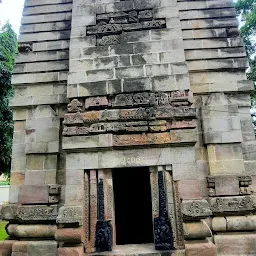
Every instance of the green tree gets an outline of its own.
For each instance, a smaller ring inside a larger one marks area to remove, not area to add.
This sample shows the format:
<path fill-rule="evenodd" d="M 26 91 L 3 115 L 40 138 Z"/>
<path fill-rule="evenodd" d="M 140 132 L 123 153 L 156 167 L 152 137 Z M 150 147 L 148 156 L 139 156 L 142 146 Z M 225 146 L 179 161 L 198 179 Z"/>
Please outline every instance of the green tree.
<path fill-rule="evenodd" d="M 15 33 L 9 23 L 7 23 L 1 28 L 0 33 L 0 174 L 2 173 L 9 174 L 10 172 L 11 159 L 12 143 L 13 125 L 12 116 L 12 112 L 9 106 L 8 107 L 10 97 L 13 95 L 13 89 L 11 83 L 11 78 L 12 72 L 14 65 L 14 61 L 15 55 L 17 51 L 17 38 Z"/>
<path fill-rule="evenodd" d="M 240 32 L 245 44 L 247 54 L 249 59 L 250 65 L 250 69 L 247 75 L 249 80 L 253 80 L 256 85 L 256 54 L 255 56 L 256 50 L 256 1 L 254 0 L 238 0 L 235 4 L 236 9 L 238 14 L 242 17 L 243 24 L 240 29 Z M 254 93 L 253 98 L 253 102 L 255 106 L 256 103 L 256 87 Z"/>

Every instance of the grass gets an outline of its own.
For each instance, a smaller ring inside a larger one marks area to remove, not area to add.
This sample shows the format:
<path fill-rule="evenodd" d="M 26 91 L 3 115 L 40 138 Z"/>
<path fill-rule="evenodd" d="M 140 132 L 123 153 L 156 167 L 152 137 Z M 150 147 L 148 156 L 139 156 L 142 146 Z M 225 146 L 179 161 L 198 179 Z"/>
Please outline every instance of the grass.
<path fill-rule="evenodd" d="M 6 181 L 2 181 L 1 183 L 0 181 L 0 186 L 8 185 L 10 184 Z"/>
<path fill-rule="evenodd" d="M 5 227 L 7 223 L 8 222 L 1 222 L 0 220 L 0 241 L 5 240 L 8 236 L 5 231 Z"/>

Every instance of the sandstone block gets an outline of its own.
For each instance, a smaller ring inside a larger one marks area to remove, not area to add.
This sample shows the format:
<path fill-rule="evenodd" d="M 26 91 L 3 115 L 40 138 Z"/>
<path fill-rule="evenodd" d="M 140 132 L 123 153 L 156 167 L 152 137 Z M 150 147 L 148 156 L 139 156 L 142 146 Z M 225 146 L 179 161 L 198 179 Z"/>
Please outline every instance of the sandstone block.
<path fill-rule="evenodd" d="M 56 256 L 57 250 L 57 242 L 55 241 L 30 241 L 28 244 L 27 253 L 28 251 L 28 256 L 36 256 L 34 255 L 41 256 Z"/>
<path fill-rule="evenodd" d="M 144 91 L 148 91 L 152 89 L 152 82 L 150 78 L 125 78 L 123 82 L 123 92 L 129 92 Z"/>
<path fill-rule="evenodd" d="M 11 256 L 12 254 L 12 247 L 15 242 L 18 242 L 15 240 L 3 240 L 5 241 L 0 241 L 0 256 Z"/>
<path fill-rule="evenodd" d="M 15 220 L 16 220 L 17 216 L 17 210 L 18 206 L 17 205 L 13 205 L 9 204 L 10 205 L 2 205 L 0 211 L 1 215 L 0 213 L 0 219 L 8 221 Z"/>
<path fill-rule="evenodd" d="M 63 229 L 58 229 L 55 234 L 55 237 L 56 241 L 60 242 L 71 243 L 78 244 L 76 243 L 81 243 L 82 236 L 82 232 L 83 232 L 82 228 L 61 228 Z"/>
<path fill-rule="evenodd" d="M 24 204 L 38 204 L 43 203 L 47 204 L 49 199 L 48 196 L 49 198 L 48 186 L 35 186 L 29 185 L 31 186 L 22 186 L 20 191 L 19 198 L 19 203 Z"/>
<path fill-rule="evenodd" d="M 212 233 L 206 222 L 202 221 L 199 221 L 195 222 L 183 223 L 184 232 L 184 236 L 186 240 L 192 240 L 196 239 L 197 240 L 204 239 L 207 237 L 211 237 L 212 235 Z"/>
<path fill-rule="evenodd" d="M 223 231 L 223 232 L 227 231 L 227 223 L 226 218 L 222 217 L 214 217 L 212 220 L 212 225 L 213 231 Z"/>
<path fill-rule="evenodd" d="M 84 255 L 83 248 L 81 247 L 64 247 L 62 248 L 58 248 L 57 252 L 57 256 L 71 256 L 69 255 L 76 256 L 82 256 Z"/>
<path fill-rule="evenodd" d="M 216 251 L 216 245 L 211 242 L 205 239 L 206 240 L 188 241 L 185 242 L 186 256 L 214 256 L 219 255 Z"/>
<path fill-rule="evenodd" d="M 116 78 L 128 78 L 143 77 L 144 75 L 144 71 L 143 66 L 137 66 L 135 67 L 125 67 L 115 68 Z"/>
<path fill-rule="evenodd" d="M 254 215 L 250 215 L 252 216 L 230 216 L 226 217 L 227 226 L 227 230 L 230 231 L 250 231 L 256 230 L 256 216 Z"/>
<path fill-rule="evenodd" d="M 57 219 L 57 223 L 60 224 L 78 223 L 80 225 L 82 224 L 82 220 L 83 212 L 82 207 L 78 206 L 62 206 L 59 210 L 59 211 Z"/>
<path fill-rule="evenodd" d="M 150 64 L 154 64 L 158 63 L 158 55 L 156 53 L 152 53 L 150 54 L 138 54 L 132 55 L 132 61 L 133 65 L 139 65 Z"/>
<path fill-rule="evenodd" d="M 220 235 L 214 235 L 214 240 L 216 247 L 218 256 L 240 255 L 254 255 L 256 251 L 256 234 L 242 233 L 244 234 L 236 234 L 224 235 L 226 234 Z"/>
<path fill-rule="evenodd" d="M 180 197 L 180 198 L 185 199 L 201 199 L 202 195 L 201 190 L 201 185 L 199 180 L 195 180 L 195 179 L 193 180 L 182 180 L 178 181 L 178 186 Z"/>
<path fill-rule="evenodd" d="M 25 253 L 23 254 L 27 253 L 27 249 L 29 241 L 18 241 L 14 243 L 12 247 L 12 251 L 13 253 L 17 253 L 18 256 L 18 253 Z"/>
<path fill-rule="evenodd" d="M 24 185 L 25 174 L 22 172 L 12 172 L 11 175 L 10 185 L 16 185 L 21 186 L 19 185 Z"/>
<path fill-rule="evenodd" d="M 7 227 L 7 233 L 11 236 L 21 238 L 50 238 L 54 237 L 55 233 L 57 230 L 57 226 L 55 225 L 21 225 L 9 224 Z"/>

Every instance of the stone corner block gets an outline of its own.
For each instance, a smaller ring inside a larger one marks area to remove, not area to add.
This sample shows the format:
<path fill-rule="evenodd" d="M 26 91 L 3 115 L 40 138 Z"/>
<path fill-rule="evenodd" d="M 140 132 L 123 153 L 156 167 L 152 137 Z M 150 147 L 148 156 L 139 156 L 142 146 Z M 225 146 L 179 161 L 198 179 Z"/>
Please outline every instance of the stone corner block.
<path fill-rule="evenodd" d="M 204 240 L 197 240 L 196 244 L 194 241 L 186 241 L 185 244 L 186 252 L 186 256 L 196 256 L 194 255 L 201 256 L 215 256 L 217 255 L 216 248 L 215 244 L 206 239 Z"/>
<path fill-rule="evenodd" d="M 6 204 L 8 205 L 2 205 L 0 209 L 0 219 L 8 221 L 15 220 L 17 217 L 17 212 L 18 206 L 16 205 Z"/>
<path fill-rule="evenodd" d="M 63 206 L 59 208 L 58 216 L 56 222 L 59 224 L 64 224 L 77 223 L 81 226 L 82 224 L 83 208 L 80 206 Z"/>

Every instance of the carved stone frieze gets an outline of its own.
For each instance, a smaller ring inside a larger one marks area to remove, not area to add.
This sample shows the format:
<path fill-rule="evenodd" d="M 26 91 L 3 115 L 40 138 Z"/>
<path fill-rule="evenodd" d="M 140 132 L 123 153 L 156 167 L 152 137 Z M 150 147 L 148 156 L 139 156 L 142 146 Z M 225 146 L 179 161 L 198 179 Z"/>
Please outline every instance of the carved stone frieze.
<path fill-rule="evenodd" d="M 209 203 L 204 199 L 200 200 L 183 200 L 181 206 L 181 210 L 183 215 L 183 219 L 186 220 L 197 220 L 206 218 L 213 214 L 209 207 Z"/>
<path fill-rule="evenodd" d="M 109 104 L 108 100 L 106 96 L 99 96 L 97 97 L 92 97 L 86 98 L 85 103 L 85 108 L 87 109 L 95 107 L 107 107 Z"/>
<path fill-rule="evenodd" d="M 142 10 L 144 11 L 139 11 L 138 16 L 139 20 L 149 20 L 153 18 L 153 14 L 151 10 Z"/>
<path fill-rule="evenodd" d="M 73 99 L 68 105 L 68 112 L 81 112 L 82 110 L 82 108 L 83 104 L 77 99 Z"/>
<path fill-rule="evenodd" d="M 104 36 L 98 39 L 97 41 L 97 45 L 102 46 L 114 45 L 122 43 L 121 42 L 121 35 L 107 35 L 109 36 Z"/>
<path fill-rule="evenodd" d="M 57 205 L 53 205 L 49 206 L 45 205 L 39 205 L 27 206 L 23 205 L 25 206 L 19 206 L 17 210 L 17 219 L 21 221 L 43 221 L 56 220 L 58 213 L 58 209 Z"/>
<path fill-rule="evenodd" d="M 81 123 L 80 114 L 83 110 L 92 109 L 113 108 L 131 107 L 148 106 L 171 106 L 175 107 L 184 105 L 187 106 L 191 105 L 190 99 L 190 95 L 189 91 L 180 90 L 182 91 L 164 92 L 143 92 L 124 94 L 120 94 L 113 96 L 104 96 L 90 97 L 83 99 L 84 98 L 78 99 L 73 99 L 68 106 L 68 111 L 72 113 L 77 113 L 77 123 Z"/>
<path fill-rule="evenodd" d="M 122 146 L 130 139 L 134 145 L 164 144 L 169 143 L 192 143 L 192 139 L 188 139 L 188 134 L 182 135 L 182 131 L 171 131 L 185 129 L 187 134 L 191 132 L 186 129 L 195 129 L 196 125 L 195 119 L 196 115 L 196 109 L 191 107 L 189 102 L 190 92 L 186 90 L 181 91 L 165 92 L 143 92 L 112 95 L 74 99 L 69 105 L 68 109 L 71 113 L 64 114 L 64 119 L 63 136 L 76 136 L 109 133 L 115 134 L 113 138 L 113 146 Z M 185 103 L 185 106 L 181 105 L 176 106 L 172 103 Z M 128 139 L 126 134 L 133 134 Z M 138 136 L 139 133 L 143 135 Z"/>
<path fill-rule="evenodd" d="M 82 207 L 78 206 L 61 206 L 59 210 L 56 222 L 59 224 L 66 224 L 73 223 L 77 223 L 80 225 L 82 225 L 83 209 Z"/>
<path fill-rule="evenodd" d="M 122 33 L 133 31 L 155 29 L 164 28 L 166 25 L 166 19 L 153 19 L 153 10 L 151 9 L 142 10 L 138 11 L 133 9 L 133 10 L 126 11 L 122 12 L 118 12 L 104 13 L 96 15 L 96 19 L 97 25 L 92 25 L 87 27 L 87 35 L 96 35 L 97 39 L 97 45 L 111 45 L 118 44 L 122 43 Z"/>
<path fill-rule="evenodd" d="M 233 213 L 237 214 L 247 212 L 251 212 L 256 210 L 256 200 L 255 196 L 235 196 L 231 197 L 219 197 L 209 198 L 208 200 L 211 211 L 215 214 L 221 214 L 228 213 L 232 214 Z"/>
<path fill-rule="evenodd" d="M 82 113 L 77 113 L 75 114 L 65 114 L 63 124 L 83 124 L 83 118 L 81 114 Z"/>

